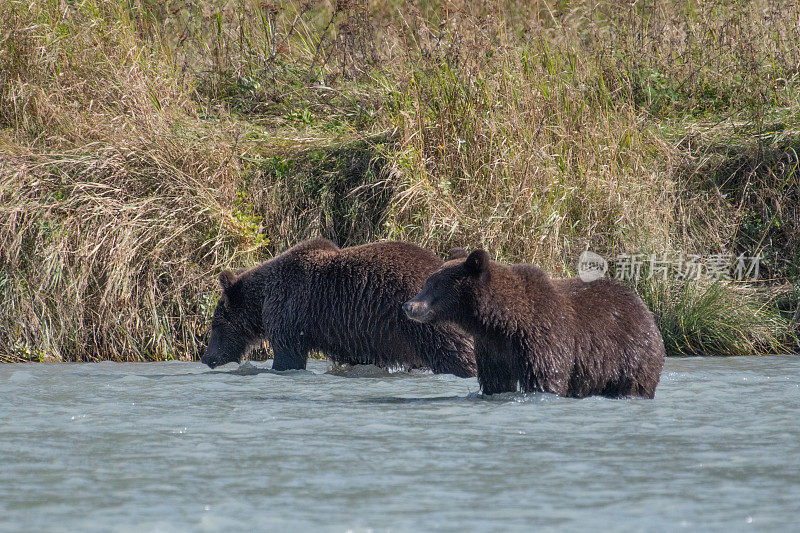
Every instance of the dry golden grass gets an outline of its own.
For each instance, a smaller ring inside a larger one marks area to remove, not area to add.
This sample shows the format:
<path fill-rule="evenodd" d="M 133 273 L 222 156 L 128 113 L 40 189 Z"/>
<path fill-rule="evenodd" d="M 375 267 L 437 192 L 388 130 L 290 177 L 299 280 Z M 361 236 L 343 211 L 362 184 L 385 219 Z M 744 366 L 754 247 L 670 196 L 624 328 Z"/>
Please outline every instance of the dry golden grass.
<path fill-rule="evenodd" d="M 138 40 L 124 7 L 88 3 L 73 5 L 6 3 L 1 17 L 11 25 L 3 43 L 3 72 L 16 74 L 16 79 L 6 79 L 0 96 L 5 158 L 0 174 L 0 270 L 3 317 L 0 351 L 4 360 L 50 358 L 72 360 L 190 357 L 197 352 L 212 302 L 214 273 L 236 260 L 251 261 L 260 244 L 233 214 L 235 191 L 242 174 L 232 126 L 223 122 L 209 124 L 199 120 L 187 87 L 176 79 L 171 65 Z"/>
<path fill-rule="evenodd" d="M 453 245 L 484 246 L 502 260 L 536 262 L 554 274 L 572 272 L 577 255 L 587 247 L 598 252 L 771 252 L 770 277 L 796 276 L 798 186 L 797 159 L 800 106 L 800 8 L 797 2 L 696 2 L 678 0 L 622 5 L 617 3 L 441 2 L 404 3 L 399 10 L 377 2 L 101 2 L 3 1 L 0 5 L 0 311 L 0 361 L 192 358 L 199 354 L 216 297 L 214 279 L 220 268 L 249 265 L 307 236 L 322 234 L 346 245 L 382 238 L 407 239 L 444 252 Z M 675 287 L 670 298 L 651 302 L 663 318 L 692 313 L 699 340 L 676 341 L 674 353 L 736 353 L 776 349 L 787 323 L 759 298 Z M 726 302 L 732 302 L 760 321 L 724 322 Z"/>

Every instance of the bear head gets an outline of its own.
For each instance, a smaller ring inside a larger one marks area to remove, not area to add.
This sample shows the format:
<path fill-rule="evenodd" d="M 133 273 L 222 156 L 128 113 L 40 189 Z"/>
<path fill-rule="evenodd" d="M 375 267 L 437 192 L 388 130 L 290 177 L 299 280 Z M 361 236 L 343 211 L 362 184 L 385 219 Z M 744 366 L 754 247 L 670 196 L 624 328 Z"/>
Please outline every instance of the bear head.
<path fill-rule="evenodd" d="M 244 308 L 244 299 L 242 283 L 232 271 L 226 270 L 219 275 L 219 282 L 222 290 L 222 294 L 213 314 L 211 334 L 207 348 L 201 359 L 202 362 L 212 368 L 232 362 L 240 362 L 243 356 L 252 343 L 252 335 L 246 321 L 246 314 Z"/>
<path fill-rule="evenodd" d="M 403 309 L 409 319 L 423 323 L 434 323 L 445 322 L 455 324 L 469 332 L 473 328 L 474 314 L 469 311 L 474 308 L 473 298 L 486 281 L 491 261 L 487 251 L 477 250 L 468 255 L 463 249 L 454 249 L 447 262 L 427 279 L 421 292 L 403 304 Z"/>

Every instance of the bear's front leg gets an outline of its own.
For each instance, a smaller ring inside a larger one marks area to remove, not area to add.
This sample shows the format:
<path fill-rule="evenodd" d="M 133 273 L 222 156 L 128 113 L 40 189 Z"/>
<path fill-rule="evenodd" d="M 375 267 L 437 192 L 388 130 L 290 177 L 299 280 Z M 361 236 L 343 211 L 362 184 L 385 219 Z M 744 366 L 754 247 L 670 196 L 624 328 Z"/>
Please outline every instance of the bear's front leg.
<path fill-rule="evenodd" d="M 482 379 L 479 374 L 479 381 L 481 388 L 483 394 L 488 395 L 510 392 L 516 392 L 518 380 L 515 378 L 509 378 L 501 379 L 495 376 L 488 377 L 487 379 Z"/>
<path fill-rule="evenodd" d="M 478 379 L 482 392 L 487 395 L 509 392 L 516 392 L 519 379 L 514 367 L 510 362 L 509 358 L 502 347 L 485 339 L 476 338 L 475 349 Z"/>
<path fill-rule="evenodd" d="M 306 369 L 308 350 L 298 342 L 296 343 L 289 343 L 273 344 L 273 350 L 274 356 L 272 369 L 277 371 L 294 370 L 302 370 Z"/>

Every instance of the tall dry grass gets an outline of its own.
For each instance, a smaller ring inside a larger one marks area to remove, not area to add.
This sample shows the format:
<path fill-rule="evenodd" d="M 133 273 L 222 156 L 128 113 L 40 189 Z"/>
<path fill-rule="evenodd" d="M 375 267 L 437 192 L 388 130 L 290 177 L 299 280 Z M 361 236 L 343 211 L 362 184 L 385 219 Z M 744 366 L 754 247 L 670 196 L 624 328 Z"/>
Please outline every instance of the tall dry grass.
<path fill-rule="evenodd" d="M 250 260 L 261 244 L 235 215 L 235 195 L 242 173 L 233 127 L 220 121 L 211 124 L 200 120 L 189 89 L 175 74 L 173 66 L 149 43 L 142 41 L 127 6 L 102 2 L 73 4 L 5 2 L 0 15 L 7 27 L 2 46 L 3 83 L 0 92 L 0 123 L 3 127 L 4 162 L 0 171 L 0 282 L 0 356 L 4 360 L 56 358 L 61 360 L 140 359 L 190 356 L 198 352 L 212 302 L 215 271 L 243 256 Z"/>
<path fill-rule="evenodd" d="M 383 238 L 407 239 L 444 252 L 453 245 L 484 246 L 500 259 L 535 261 L 554 274 L 572 272 L 577 255 L 587 247 L 609 256 L 621 252 L 773 251 L 770 277 L 796 276 L 797 232 L 791 217 L 798 205 L 797 148 L 800 111 L 800 9 L 797 2 L 696 2 L 685 0 L 642 2 L 417 2 L 394 6 L 379 2 L 133 1 L 26 2 L 7 0 L 0 7 L 0 291 L 0 361 L 188 358 L 200 352 L 215 299 L 214 274 L 222 268 L 249 265 L 307 236 L 322 234 L 347 245 Z M 756 297 L 739 297 L 723 286 L 720 297 L 679 298 L 677 285 L 670 298 L 657 301 L 666 332 L 675 316 L 694 314 L 696 336 L 676 336 L 675 353 L 738 353 L 762 345 L 777 348 L 760 323 L 783 336 L 788 323 Z M 769 318 L 737 321 L 742 336 L 725 334 L 727 302 L 735 302 L 743 315 Z M 701 300 L 703 311 L 684 303 Z"/>
<path fill-rule="evenodd" d="M 580 2 L 559 10 L 549 4 L 505 3 L 499 12 L 489 3 L 467 3 L 439 22 L 409 10 L 403 20 L 407 29 L 394 38 L 403 45 L 386 47 L 392 54 L 386 83 L 393 97 L 389 107 L 401 141 L 394 167 L 404 181 L 393 234 L 434 244 L 451 239 L 460 244 L 487 244 L 502 258 L 533 260 L 554 269 L 573 260 L 586 247 L 606 253 L 627 249 L 652 252 L 674 249 L 704 253 L 732 248 L 738 229 L 749 215 L 737 201 L 726 200 L 728 176 L 708 152 L 720 135 L 756 140 L 762 149 L 772 144 L 791 161 L 797 136 L 799 65 L 799 3 L 696 3 L 675 1 L 629 4 Z M 790 166 L 781 177 L 797 198 L 797 178 Z M 779 138 L 768 135 L 769 127 L 782 130 Z"/>
<path fill-rule="evenodd" d="M 435 245 L 441 242 L 487 246 L 500 258 L 533 261 L 550 269 L 561 268 L 588 247 L 603 252 L 622 247 L 663 249 L 670 244 L 676 190 L 670 175 L 674 149 L 660 139 L 641 118 L 631 97 L 605 79 L 601 63 L 571 38 L 568 27 L 543 28 L 531 35 L 516 36 L 503 16 L 465 11 L 454 14 L 432 42 L 414 42 L 397 48 L 385 83 L 392 87 L 388 110 L 399 132 L 399 147 L 393 161 L 402 183 L 393 220 L 392 235 Z M 402 38 L 436 33 L 421 20 L 417 29 Z"/>

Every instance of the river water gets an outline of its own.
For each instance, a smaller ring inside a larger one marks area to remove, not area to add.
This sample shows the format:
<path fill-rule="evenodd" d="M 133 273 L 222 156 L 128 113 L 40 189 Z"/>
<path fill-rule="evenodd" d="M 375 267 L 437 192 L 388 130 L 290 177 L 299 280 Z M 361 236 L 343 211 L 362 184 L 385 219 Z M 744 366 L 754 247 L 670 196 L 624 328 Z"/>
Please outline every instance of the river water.
<path fill-rule="evenodd" d="M 19 531 L 276 531 L 561 530 L 610 529 L 626 531 L 715 530 L 735 531 L 796 530 L 800 516 L 800 356 L 668 359 L 655 400 L 565 399 L 543 394 L 509 394 L 487 399 L 477 394 L 477 380 L 430 374 L 385 373 L 368 367 L 330 374 L 326 361 L 310 361 L 310 370 L 275 374 L 259 364 L 228 365 L 214 372 L 196 362 L 0 365 L 0 530 Z"/>

